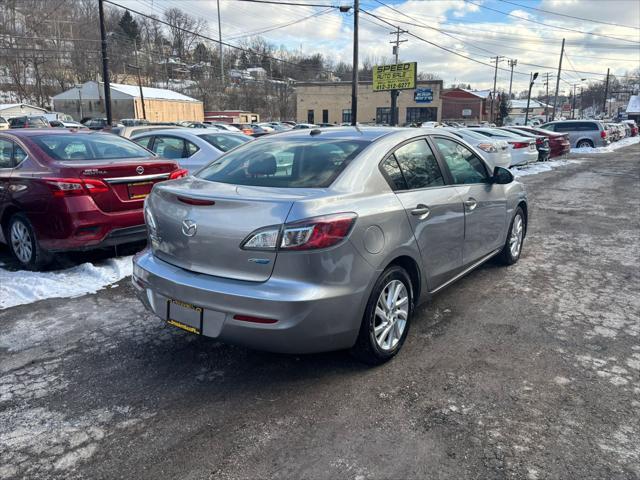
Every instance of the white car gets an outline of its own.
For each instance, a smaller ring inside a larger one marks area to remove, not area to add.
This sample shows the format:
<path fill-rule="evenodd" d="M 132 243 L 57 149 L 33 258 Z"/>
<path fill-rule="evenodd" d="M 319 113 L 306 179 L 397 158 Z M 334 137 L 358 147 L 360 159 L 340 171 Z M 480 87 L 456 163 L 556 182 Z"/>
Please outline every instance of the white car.
<path fill-rule="evenodd" d="M 157 130 L 134 136 L 131 140 L 140 145 L 152 151 L 163 158 L 176 160 L 181 168 L 187 169 L 190 174 L 207 165 L 229 150 L 254 139 L 244 134 L 210 129 L 188 129 L 177 128 L 173 129 Z"/>
<path fill-rule="evenodd" d="M 211 122 L 210 125 L 217 128 L 221 130 L 232 132 L 241 132 L 241 130 L 234 126 L 223 122 Z"/>
<path fill-rule="evenodd" d="M 421 128 L 436 128 L 441 127 L 441 124 L 439 122 L 435 121 L 426 121 L 428 122 L 424 122 L 421 124 Z"/>
<path fill-rule="evenodd" d="M 532 163 L 537 162 L 538 158 L 538 153 L 535 139 L 530 137 L 519 137 L 499 129 L 479 127 L 473 127 L 468 129 L 479 133 L 488 138 L 504 140 L 508 143 L 511 148 L 511 167 L 525 165 Z"/>
<path fill-rule="evenodd" d="M 462 139 L 480 151 L 484 159 L 491 164 L 493 168 L 498 167 L 509 168 L 512 162 L 511 153 L 507 140 L 489 138 L 481 134 L 470 129 L 464 128 L 443 127 L 442 129 L 453 134 Z"/>

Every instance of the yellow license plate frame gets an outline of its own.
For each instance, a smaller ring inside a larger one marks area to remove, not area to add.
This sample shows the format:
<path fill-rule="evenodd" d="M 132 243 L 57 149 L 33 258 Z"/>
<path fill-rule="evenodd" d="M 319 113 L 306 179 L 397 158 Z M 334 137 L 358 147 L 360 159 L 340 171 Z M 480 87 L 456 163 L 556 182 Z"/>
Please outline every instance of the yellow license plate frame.
<path fill-rule="evenodd" d="M 202 334 L 203 317 L 204 309 L 195 305 L 175 299 L 169 299 L 167 302 L 167 315 L 166 322 L 170 325 L 176 327 L 193 334 L 200 335 Z M 197 321 L 192 323 L 198 323 L 197 327 L 184 322 L 172 317 L 172 305 L 176 305 L 180 309 L 193 311 L 198 317 Z"/>

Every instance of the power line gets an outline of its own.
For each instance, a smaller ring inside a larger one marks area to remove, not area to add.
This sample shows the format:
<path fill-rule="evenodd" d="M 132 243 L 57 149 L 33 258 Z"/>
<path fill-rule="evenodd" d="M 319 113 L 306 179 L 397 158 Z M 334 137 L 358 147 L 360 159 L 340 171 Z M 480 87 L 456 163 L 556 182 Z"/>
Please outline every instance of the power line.
<path fill-rule="evenodd" d="M 522 8 L 524 8 L 563 17 L 584 21 L 613 26 L 633 29 L 640 30 L 639 27 L 632 26 L 619 24 L 597 20 L 565 14 L 560 13 L 524 5 L 507 0 L 499 0 L 500 2 L 510 4 Z"/>
<path fill-rule="evenodd" d="M 492 8 L 480 3 L 476 3 L 475 1 L 471 0 L 463 0 L 466 2 L 475 6 L 521 20 L 536 24 L 545 26 L 549 28 L 562 30 L 569 31 L 582 34 L 608 38 L 624 42 L 634 43 L 635 44 L 640 43 L 636 41 L 612 36 L 579 30 L 566 27 L 554 26 L 541 22 L 516 15 L 496 9 Z"/>
<path fill-rule="evenodd" d="M 281 5 L 299 6 L 316 7 L 320 7 L 336 9 L 340 9 L 340 6 L 334 6 L 327 4 L 300 3 L 282 1 L 278 0 L 234 0 L 236 1 L 254 3 L 272 4 Z"/>

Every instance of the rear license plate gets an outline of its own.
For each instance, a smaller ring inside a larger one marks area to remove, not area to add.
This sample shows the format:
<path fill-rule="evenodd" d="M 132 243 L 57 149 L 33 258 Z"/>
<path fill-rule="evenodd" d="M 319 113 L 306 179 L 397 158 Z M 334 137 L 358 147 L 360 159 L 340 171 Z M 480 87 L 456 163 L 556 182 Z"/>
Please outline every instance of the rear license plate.
<path fill-rule="evenodd" d="M 142 199 L 146 198 L 149 194 L 153 185 L 153 181 L 147 181 L 141 182 L 131 183 L 127 184 L 128 192 L 130 199 Z"/>
<path fill-rule="evenodd" d="M 167 323 L 171 325 L 191 333 L 199 335 L 202 331 L 203 313 L 203 308 L 177 300 L 169 300 L 167 303 Z"/>

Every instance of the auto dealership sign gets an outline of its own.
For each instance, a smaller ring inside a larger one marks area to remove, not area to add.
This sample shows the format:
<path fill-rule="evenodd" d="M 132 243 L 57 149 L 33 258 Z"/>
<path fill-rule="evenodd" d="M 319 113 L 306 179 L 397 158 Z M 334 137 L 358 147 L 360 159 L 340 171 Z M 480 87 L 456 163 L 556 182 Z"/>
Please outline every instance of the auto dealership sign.
<path fill-rule="evenodd" d="M 414 95 L 414 101 L 417 103 L 431 103 L 433 100 L 433 90 L 430 88 L 416 88 Z"/>
<path fill-rule="evenodd" d="M 414 89 L 416 85 L 417 75 L 417 62 L 407 62 L 398 64 L 375 66 L 373 68 L 373 92 L 396 90 Z"/>

